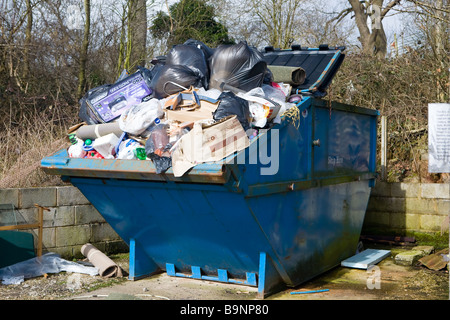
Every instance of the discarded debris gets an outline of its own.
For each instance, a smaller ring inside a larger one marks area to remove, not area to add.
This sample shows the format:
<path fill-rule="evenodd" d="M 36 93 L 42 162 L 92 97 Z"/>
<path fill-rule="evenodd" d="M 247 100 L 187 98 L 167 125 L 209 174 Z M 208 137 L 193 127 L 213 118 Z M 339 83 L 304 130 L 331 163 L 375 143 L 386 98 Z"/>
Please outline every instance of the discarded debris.
<path fill-rule="evenodd" d="M 448 248 L 441 250 L 433 254 L 428 255 L 418 260 L 419 263 L 424 266 L 432 270 L 438 271 L 443 269 L 446 268 L 449 262 L 449 248 Z"/>
<path fill-rule="evenodd" d="M 367 249 L 341 262 L 341 266 L 346 267 L 362 269 L 368 269 L 372 265 L 374 265 L 381 261 L 385 258 L 390 255 L 391 251 L 389 250 Z"/>
<path fill-rule="evenodd" d="M 68 261 L 63 259 L 56 253 L 48 253 L 41 256 L 26 260 L 1 269 L 0 270 L 0 278 L 3 284 L 19 284 L 25 280 L 23 279 L 38 277 L 50 273 L 58 273 L 63 271 L 67 272 L 82 273 L 88 274 L 92 276 L 98 275 L 98 270 L 93 267 L 89 267 L 81 265 L 75 262 Z"/>
<path fill-rule="evenodd" d="M 369 242 L 378 243 L 397 245 L 411 245 L 415 243 L 416 241 L 414 237 L 393 236 L 375 235 L 360 235 L 360 240 Z"/>
<path fill-rule="evenodd" d="M 97 268 L 100 276 L 108 278 L 113 277 L 123 277 L 123 272 L 121 268 L 113 261 L 109 258 L 103 253 L 90 243 L 86 243 L 88 244 L 83 245 L 81 249 L 81 253 Z"/>
<path fill-rule="evenodd" d="M 330 290 L 328 289 L 323 289 L 319 290 L 314 290 L 306 291 L 292 292 L 289 294 L 304 294 L 315 293 L 326 292 Z"/>
<path fill-rule="evenodd" d="M 424 252 L 420 250 L 409 250 L 399 253 L 395 256 L 395 263 L 399 265 L 407 266 L 411 266 L 415 264 L 419 259 L 425 256 Z"/>

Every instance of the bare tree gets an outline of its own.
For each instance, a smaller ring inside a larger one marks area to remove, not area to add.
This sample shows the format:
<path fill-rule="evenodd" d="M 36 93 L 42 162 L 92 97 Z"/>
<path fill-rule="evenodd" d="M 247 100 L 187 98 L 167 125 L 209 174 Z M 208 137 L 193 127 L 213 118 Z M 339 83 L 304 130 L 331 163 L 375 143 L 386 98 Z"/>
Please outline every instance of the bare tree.
<path fill-rule="evenodd" d="M 79 77 L 78 81 L 78 85 L 77 96 L 80 97 L 82 96 L 85 90 L 86 78 L 86 65 L 88 57 L 88 51 L 90 35 L 90 13 L 91 7 L 90 0 L 84 0 L 85 18 L 84 32 L 84 36 L 81 48 L 80 57 Z"/>
<path fill-rule="evenodd" d="M 141 66 L 145 66 L 147 55 L 146 56 L 147 26 L 147 5 L 146 0 L 131 0 L 130 3 L 130 13 L 128 23 L 128 27 L 130 31 L 130 37 L 129 42 L 131 47 L 130 56 L 131 67 Z"/>
<path fill-rule="evenodd" d="M 278 48 L 285 49 L 291 46 L 294 41 L 293 34 L 296 27 L 295 19 L 300 10 L 300 5 L 305 1 L 301 0 L 266 0 L 264 1 L 253 1 L 253 8 L 257 16 L 265 27 L 265 32 L 268 43 L 273 46 Z"/>
<path fill-rule="evenodd" d="M 359 39 L 362 46 L 362 51 L 367 54 L 373 55 L 384 58 L 386 56 L 387 48 L 387 40 L 382 21 L 390 10 L 400 3 L 400 0 L 393 0 L 383 7 L 383 0 L 372 0 L 368 1 L 348 0 L 351 7 L 351 10 L 354 15 L 356 25 L 360 34 Z M 372 19 L 372 28 L 369 28 L 367 23 L 368 19 Z M 349 12 L 347 8 L 346 10 L 347 14 Z"/>
<path fill-rule="evenodd" d="M 32 37 L 33 17 L 33 13 L 32 9 L 31 0 L 26 0 L 26 7 L 27 21 L 25 37 L 24 63 L 23 76 L 21 76 L 25 79 L 27 79 L 30 67 L 29 62 L 29 54 Z"/>

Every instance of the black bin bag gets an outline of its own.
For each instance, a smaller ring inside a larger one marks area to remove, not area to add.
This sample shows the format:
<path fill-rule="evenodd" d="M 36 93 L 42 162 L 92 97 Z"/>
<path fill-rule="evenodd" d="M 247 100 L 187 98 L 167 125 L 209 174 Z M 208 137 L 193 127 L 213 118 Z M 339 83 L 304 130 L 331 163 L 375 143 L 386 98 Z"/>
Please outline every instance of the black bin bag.
<path fill-rule="evenodd" d="M 215 89 L 222 90 L 224 84 L 232 86 L 245 91 L 249 91 L 254 88 L 261 86 L 267 71 L 267 64 L 263 59 L 263 54 L 253 48 L 249 47 L 245 41 L 234 45 L 221 45 L 216 48 L 209 61 L 210 74 L 209 89 Z"/>
<path fill-rule="evenodd" d="M 174 94 L 190 88 L 190 86 L 198 87 L 202 87 L 202 77 L 197 73 L 190 68 L 184 65 L 170 65 L 166 64 L 160 67 L 159 67 L 152 81 L 150 86 L 153 90 L 154 97 L 158 99 L 162 99 Z"/>
<path fill-rule="evenodd" d="M 199 48 L 195 46 L 191 45 L 176 45 L 171 49 L 167 55 L 166 60 L 166 65 L 182 65 L 187 67 L 191 69 L 201 82 L 203 87 L 206 89 L 208 88 L 209 76 L 209 72 L 206 58 L 203 51 Z"/>
<path fill-rule="evenodd" d="M 237 96 L 232 92 L 225 91 L 227 92 L 222 92 L 218 98 L 219 102 L 217 109 L 213 113 L 213 119 L 217 121 L 228 116 L 232 115 L 236 115 L 244 130 L 246 130 L 250 128 L 251 113 L 250 113 L 248 101 L 245 100 Z"/>
<path fill-rule="evenodd" d="M 201 49 L 204 54 L 206 60 L 207 62 L 212 55 L 213 55 L 214 51 L 215 50 L 209 47 L 201 41 L 193 39 L 188 39 L 185 43 L 184 41 L 184 45 L 188 45 L 197 47 L 197 48 Z"/>

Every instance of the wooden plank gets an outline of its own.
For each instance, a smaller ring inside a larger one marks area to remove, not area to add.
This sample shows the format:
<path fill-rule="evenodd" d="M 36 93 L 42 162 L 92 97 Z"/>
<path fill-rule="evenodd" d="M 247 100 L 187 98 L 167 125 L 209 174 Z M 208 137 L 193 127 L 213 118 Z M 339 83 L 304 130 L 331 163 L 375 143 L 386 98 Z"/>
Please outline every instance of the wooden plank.
<path fill-rule="evenodd" d="M 341 266 L 346 267 L 362 269 L 366 269 L 372 265 L 374 265 L 390 255 L 391 251 L 389 250 L 367 249 L 360 253 L 349 258 L 341 262 Z"/>
<path fill-rule="evenodd" d="M 40 228 L 38 227 L 41 225 L 37 224 L 24 224 L 22 225 L 18 225 L 4 226 L 0 226 L 0 231 L 15 230 L 32 229 Z"/>

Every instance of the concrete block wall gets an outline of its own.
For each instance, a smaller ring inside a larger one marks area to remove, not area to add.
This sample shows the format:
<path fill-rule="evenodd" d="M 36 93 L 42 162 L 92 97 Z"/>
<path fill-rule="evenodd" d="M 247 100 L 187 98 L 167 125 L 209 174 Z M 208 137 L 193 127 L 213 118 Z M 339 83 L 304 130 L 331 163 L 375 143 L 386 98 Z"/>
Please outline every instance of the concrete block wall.
<path fill-rule="evenodd" d="M 128 252 L 129 248 L 126 244 L 109 225 L 78 189 L 72 186 L 58 187 L 7 189 L 0 189 L 0 204 L 12 204 L 18 216 L 18 223 L 36 223 L 38 210 L 34 204 L 50 208 L 50 212 L 44 211 L 43 248 L 44 252 L 56 252 L 66 259 L 83 257 L 80 251 L 82 245 L 89 242 L 106 254 Z M 387 231 L 401 232 L 405 231 L 440 232 L 443 226 L 448 229 L 448 219 L 445 227 L 445 218 L 450 214 L 450 193 L 449 184 L 387 183 L 378 181 L 372 191 L 365 218 L 363 229 L 377 228 Z M 30 230 L 35 236 L 35 243 L 37 239 L 37 230 Z M 0 226 L 3 218 L 0 214 Z"/>
<path fill-rule="evenodd" d="M 444 231 L 448 232 L 448 218 L 450 211 L 450 185 L 437 183 L 397 183 L 377 182 L 375 186 L 372 190 L 364 222 L 363 230 L 373 228 L 397 232 L 414 231 L 430 233 Z"/>
<path fill-rule="evenodd" d="M 37 222 L 38 210 L 34 204 L 49 208 L 51 211 L 44 211 L 43 232 L 43 252 L 55 252 L 67 259 L 83 257 L 80 250 L 85 243 L 91 243 L 106 254 L 124 252 L 128 252 L 128 247 L 125 243 L 110 226 L 77 188 L 69 186 L 61 187 L 31 188 L 0 189 L 0 204 L 10 204 L 14 206 L 18 224 L 31 224 Z M 37 248 L 37 241 L 38 229 L 25 231 L 35 234 L 35 248 Z M 3 212 L 4 220 L 11 213 Z M 0 225 L 5 223 L 0 216 Z"/>

